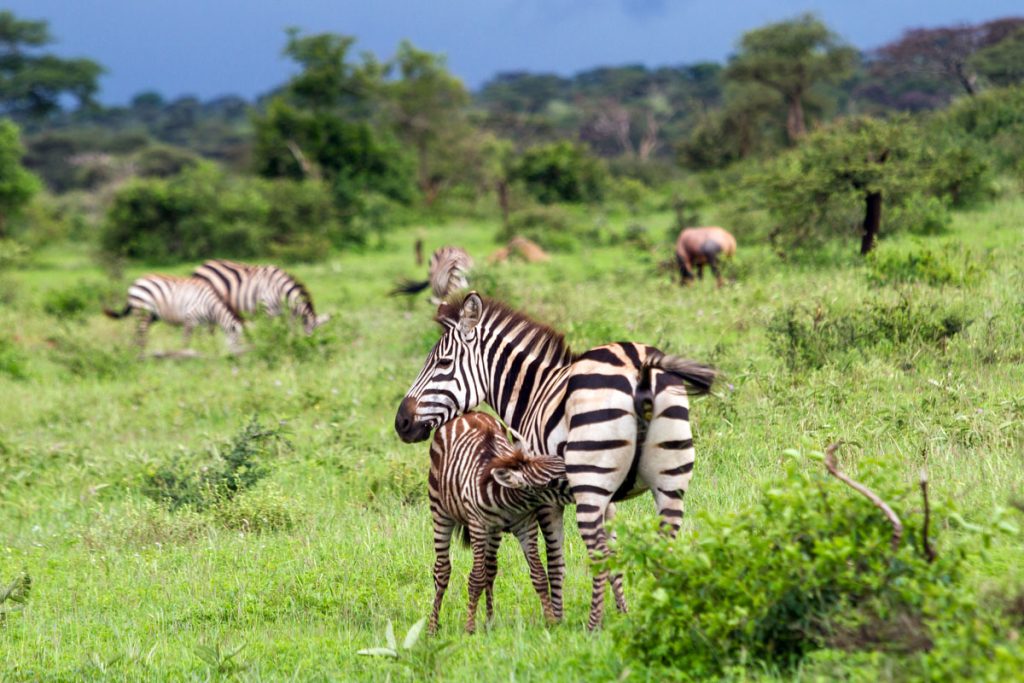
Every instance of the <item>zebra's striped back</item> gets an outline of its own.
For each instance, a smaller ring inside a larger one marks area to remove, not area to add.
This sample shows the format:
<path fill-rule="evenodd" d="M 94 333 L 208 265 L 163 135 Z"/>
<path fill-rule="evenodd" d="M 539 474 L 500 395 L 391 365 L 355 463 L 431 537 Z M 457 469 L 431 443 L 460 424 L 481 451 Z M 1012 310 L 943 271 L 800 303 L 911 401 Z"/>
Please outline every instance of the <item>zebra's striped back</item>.
<path fill-rule="evenodd" d="M 241 314 L 249 315 L 264 310 L 268 315 L 277 316 L 282 312 L 282 304 L 286 305 L 293 315 L 303 320 L 303 327 L 307 334 L 327 320 L 326 316 L 317 316 L 309 293 L 303 284 L 285 271 L 273 265 L 251 265 L 221 259 L 207 260 L 193 272 L 193 276 L 206 280 L 223 300 Z"/>
<path fill-rule="evenodd" d="M 429 265 L 429 278 L 433 296 L 432 301 L 436 304 L 450 296 L 469 287 L 468 276 L 473 266 L 473 260 L 466 251 L 458 247 L 446 246 L 433 251 Z"/>
<path fill-rule="evenodd" d="M 232 347 L 237 348 L 244 323 L 237 314 L 204 280 L 197 278 L 185 278 L 154 274 L 138 278 L 129 286 L 126 308 L 122 312 L 105 311 L 111 317 L 122 317 L 134 310 L 139 313 L 139 345 L 145 347 L 145 339 L 149 324 L 156 319 L 184 327 L 187 342 L 192 329 L 200 325 L 218 325 L 225 332 Z"/>

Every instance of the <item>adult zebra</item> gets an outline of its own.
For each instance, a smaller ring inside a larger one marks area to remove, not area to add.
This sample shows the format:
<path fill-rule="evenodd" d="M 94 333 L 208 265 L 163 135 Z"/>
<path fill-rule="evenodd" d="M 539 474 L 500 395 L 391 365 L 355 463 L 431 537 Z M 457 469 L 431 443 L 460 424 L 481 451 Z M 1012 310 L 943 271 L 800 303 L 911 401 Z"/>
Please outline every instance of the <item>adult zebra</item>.
<path fill-rule="evenodd" d="M 445 246 L 434 251 L 429 262 L 428 279 L 423 281 L 404 281 L 391 291 L 391 295 L 404 294 L 410 295 L 431 287 L 433 295 L 430 300 L 436 305 L 451 295 L 468 288 L 468 275 L 473 267 L 473 260 L 465 250 L 452 246 Z"/>
<path fill-rule="evenodd" d="M 683 499 L 695 461 L 686 389 L 695 395 L 709 392 L 717 373 L 709 367 L 662 353 L 654 347 L 628 342 L 614 343 L 573 355 L 560 334 L 503 305 L 472 292 L 463 301 L 442 303 L 436 316 L 444 331 L 396 412 L 395 429 L 404 442 L 426 440 L 432 429 L 486 401 L 525 441 L 532 452 L 562 455 L 576 508 L 579 529 L 591 557 L 608 552 L 604 523 L 613 511 L 612 503 L 650 489 L 663 522 L 675 534 L 683 517 Z M 588 628 L 595 628 L 601 623 L 607 571 L 595 573 Z"/>
<path fill-rule="evenodd" d="M 263 309 L 269 316 L 276 316 L 280 314 L 285 303 L 295 318 L 302 318 L 304 332 L 308 334 L 330 319 L 330 315 L 316 315 L 311 296 L 304 285 L 282 269 L 272 265 L 252 265 L 221 259 L 214 259 L 206 261 L 194 270 L 192 276 L 206 281 L 228 305 L 241 314 L 251 314 Z"/>
<path fill-rule="evenodd" d="M 149 326 L 157 319 L 176 325 L 183 326 L 184 346 L 188 346 L 193 328 L 201 324 L 219 325 L 226 334 L 232 352 L 240 351 L 240 336 L 243 329 L 243 322 L 234 309 L 227 304 L 206 281 L 195 277 L 185 278 L 155 274 L 137 278 L 128 289 L 127 302 L 123 310 L 117 311 L 105 308 L 104 313 L 111 318 L 122 318 L 135 311 L 138 320 L 137 341 L 141 351 L 145 348 Z"/>

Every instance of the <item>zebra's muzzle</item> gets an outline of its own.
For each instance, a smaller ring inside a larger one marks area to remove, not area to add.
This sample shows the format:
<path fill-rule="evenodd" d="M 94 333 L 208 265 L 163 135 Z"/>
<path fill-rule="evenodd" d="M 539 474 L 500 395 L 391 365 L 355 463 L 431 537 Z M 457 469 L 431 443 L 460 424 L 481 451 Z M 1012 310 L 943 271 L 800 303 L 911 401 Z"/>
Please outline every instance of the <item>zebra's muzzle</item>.
<path fill-rule="evenodd" d="M 428 423 L 416 420 L 416 400 L 407 396 L 401 403 L 397 412 L 395 420 L 395 431 L 404 443 L 412 443 L 421 442 L 430 437 L 431 427 Z"/>

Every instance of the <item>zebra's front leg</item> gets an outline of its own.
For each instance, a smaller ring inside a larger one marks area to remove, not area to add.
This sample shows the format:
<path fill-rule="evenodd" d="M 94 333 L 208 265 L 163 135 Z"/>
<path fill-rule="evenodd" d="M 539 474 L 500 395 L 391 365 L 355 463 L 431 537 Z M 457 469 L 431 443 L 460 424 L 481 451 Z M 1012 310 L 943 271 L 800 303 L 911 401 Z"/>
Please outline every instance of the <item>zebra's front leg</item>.
<path fill-rule="evenodd" d="M 468 582 L 468 612 L 466 626 L 467 633 L 473 634 L 476 629 L 476 613 L 480 597 L 487 585 L 486 563 L 487 545 L 486 533 L 484 529 L 470 527 L 471 544 L 473 555 L 473 565 Z"/>
<path fill-rule="evenodd" d="M 565 566 L 563 550 L 564 542 L 564 508 L 560 505 L 550 505 L 538 510 L 538 521 L 545 541 L 547 560 L 547 573 L 550 590 L 550 598 L 553 614 L 556 620 L 560 622 L 563 617 L 563 587 L 565 572 Z"/>
<path fill-rule="evenodd" d="M 548 622 L 552 623 L 556 621 L 549 594 L 548 578 L 540 559 L 537 544 L 537 533 L 538 527 L 536 518 L 532 518 L 514 530 L 527 561 L 532 583 L 540 599 L 544 615 Z"/>
<path fill-rule="evenodd" d="M 439 614 L 446 589 L 448 585 L 451 573 L 450 550 L 450 540 L 456 524 L 446 517 L 434 516 L 434 544 L 436 558 L 433 571 L 435 588 L 435 596 L 428 631 L 431 635 L 436 634 L 439 620 Z"/>

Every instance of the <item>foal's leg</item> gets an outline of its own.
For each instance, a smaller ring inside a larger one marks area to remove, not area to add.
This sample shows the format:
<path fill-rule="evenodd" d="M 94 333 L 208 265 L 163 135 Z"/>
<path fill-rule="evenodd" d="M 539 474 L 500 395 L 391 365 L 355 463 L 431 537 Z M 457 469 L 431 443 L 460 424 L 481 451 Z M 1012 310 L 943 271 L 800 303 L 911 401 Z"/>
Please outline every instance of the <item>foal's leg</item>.
<path fill-rule="evenodd" d="M 565 565 L 563 552 L 564 540 L 563 506 L 559 505 L 550 505 L 539 509 L 537 514 L 541 532 L 545 540 L 547 560 L 547 572 L 550 589 L 550 597 L 552 609 L 555 619 L 560 621 L 563 617 L 563 586 L 565 571 Z"/>
<path fill-rule="evenodd" d="M 501 532 L 488 531 L 486 543 L 485 568 L 486 578 L 485 598 L 487 621 L 488 625 L 493 621 L 494 611 L 493 602 L 494 584 L 498 568 L 497 557 L 501 539 Z"/>
<path fill-rule="evenodd" d="M 434 568 L 435 595 L 432 613 L 429 624 L 429 634 L 435 634 L 438 627 L 439 613 L 445 592 L 448 585 L 451 573 L 450 550 L 450 543 L 452 534 L 455 528 L 455 524 L 451 519 L 435 514 L 433 521 L 434 531 L 434 545 L 436 558 Z"/>
<path fill-rule="evenodd" d="M 548 591 L 548 578 L 540 559 L 537 546 L 537 533 L 538 527 L 536 517 L 531 517 L 514 530 L 528 563 L 531 580 L 540 599 L 545 618 L 550 622 L 557 621 L 552 607 Z"/>
<path fill-rule="evenodd" d="M 484 528 L 470 526 L 471 543 L 473 555 L 473 564 L 468 583 L 468 612 L 466 626 L 466 631 L 472 634 L 475 630 L 476 612 L 480 596 L 487 584 L 486 567 L 487 540 Z"/>

